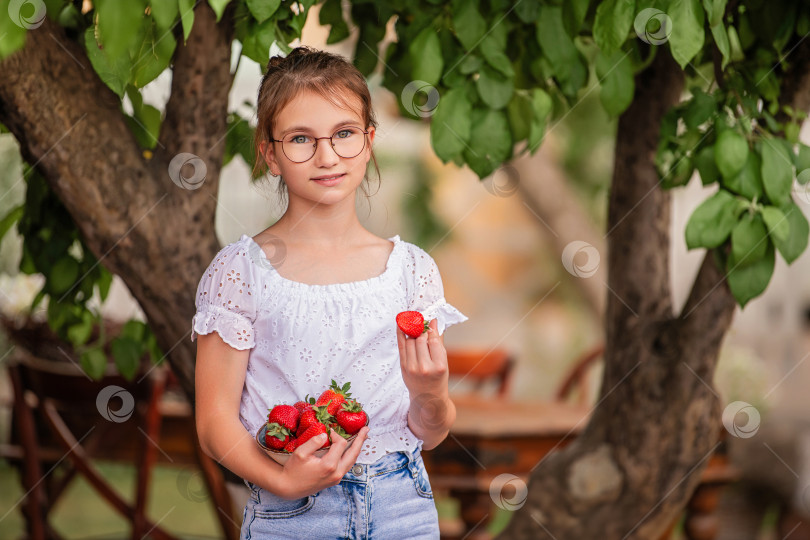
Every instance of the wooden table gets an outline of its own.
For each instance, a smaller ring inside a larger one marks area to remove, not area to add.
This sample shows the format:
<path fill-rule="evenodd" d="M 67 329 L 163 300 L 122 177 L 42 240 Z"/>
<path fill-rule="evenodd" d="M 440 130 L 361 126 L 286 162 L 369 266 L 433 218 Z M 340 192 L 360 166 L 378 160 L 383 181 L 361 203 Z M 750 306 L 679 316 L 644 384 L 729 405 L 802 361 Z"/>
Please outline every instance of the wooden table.
<path fill-rule="evenodd" d="M 586 426 L 592 407 L 555 401 L 516 401 L 467 395 L 451 396 L 457 408 L 457 418 L 447 438 L 437 447 L 422 454 L 434 490 L 444 492 L 459 501 L 463 530 L 451 535 L 443 534 L 442 539 L 488 539 L 487 526 L 494 513 L 495 506 L 489 492 L 493 480 L 500 474 L 513 474 L 526 483 L 531 472 L 548 454 L 569 444 Z M 712 455 L 702 475 L 701 482 L 685 509 L 685 531 L 687 538 L 698 540 L 711 540 L 716 533 L 715 510 L 721 489 L 736 478 L 736 471 L 729 465 L 725 455 Z M 507 500 L 515 495 L 514 488 L 504 487 L 502 493 Z"/>

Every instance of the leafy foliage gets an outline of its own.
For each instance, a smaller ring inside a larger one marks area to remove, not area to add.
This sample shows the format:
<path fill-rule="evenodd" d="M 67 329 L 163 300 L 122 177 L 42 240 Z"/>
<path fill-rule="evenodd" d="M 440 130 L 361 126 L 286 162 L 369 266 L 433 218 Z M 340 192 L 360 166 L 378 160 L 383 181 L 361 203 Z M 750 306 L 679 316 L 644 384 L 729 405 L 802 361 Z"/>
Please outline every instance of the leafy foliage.
<path fill-rule="evenodd" d="M 492 174 L 502 163 L 538 149 L 549 123 L 566 115 L 596 78 L 602 106 L 612 118 L 621 115 L 634 101 L 638 74 L 659 54 L 670 54 L 689 80 L 690 95 L 664 116 L 655 162 L 663 189 L 686 185 L 696 171 L 705 186 L 716 185 L 716 192 L 693 212 L 685 231 L 688 248 L 711 248 L 725 265 L 730 288 L 741 307 L 765 290 L 773 272 L 776 251 L 790 264 L 807 248 L 809 226 L 791 192 L 810 178 L 810 148 L 798 141 L 799 128 L 807 114 L 792 109 L 782 94 L 782 80 L 792 67 L 789 53 L 810 31 L 810 4 L 789 1 L 665 0 L 480 0 L 352 1 L 346 11 L 339 0 L 325 0 L 320 4 L 319 22 L 330 27 L 328 44 L 343 41 L 355 30 L 354 64 L 367 76 L 381 69 L 383 85 L 397 96 L 402 116 L 430 119 L 431 144 L 440 160 L 470 167 L 482 179 Z M 142 101 L 141 89 L 167 69 L 194 26 L 196 4 L 190 0 L 96 0 L 85 14 L 67 0 L 44 0 L 47 16 L 59 23 L 83 48 L 98 77 L 122 99 L 122 110 L 137 142 L 146 151 L 154 147 L 161 129 L 162 111 Z M 102 356 L 98 347 L 87 342 L 96 317 L 86 304 L 95 289 L 104 299 L 111 277 L 82 245 L 77 229 L 36 170 L 30 170 L 26 203 L 0 220 L 0 234 L 16 223 L 25 240 L 21 271 L 43 273 L 48 281 L 35 302 L 49 296 L 49 323 L 78 346 L 86 347 L 82 362 L 90 373 L 99 374 Z M 231 24 L 243 55 L 265 66 L 273 43 L 285 52 L 299 36 L 314 0 L 290 3 L 279 0 L 207 0 L 221 24 Z M 112 350 L 122 372 L 130 372 L 135 357 L 147 350 L 159 356 L 149 329 L 132 323 Z M 36 23 L 31 12 L 0 16 L 0 60 L 22 47 Z M 252 165 L 252 126 L 235 112 L 228 117 L 225 163 L 238 154 Z M 381 51 L 386 28 L 392 22 L 397 39 Z M 123 112 L 124 98 L 131 104 L 132 114 Z"/>

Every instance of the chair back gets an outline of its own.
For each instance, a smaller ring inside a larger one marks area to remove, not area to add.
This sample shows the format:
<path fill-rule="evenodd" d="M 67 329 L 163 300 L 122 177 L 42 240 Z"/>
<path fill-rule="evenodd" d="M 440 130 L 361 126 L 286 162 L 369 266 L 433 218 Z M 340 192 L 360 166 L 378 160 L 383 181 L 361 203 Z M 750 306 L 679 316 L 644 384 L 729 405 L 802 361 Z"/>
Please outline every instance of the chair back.
<path fill-rule="evenodd" d="M 494 388 L 493 394 L 499 398 L 508 397 L 511 385 L 511 377 L 514 366 L 514 359 L 510 352 L 501 348 L 490 349 L 486 348 L 452 348 L 447 350 L 447 354 L 450 379 L 449 385 L 451 393 L 460 393 L 461 389 L 471 387 L 474 392 L 486 395 L 488 387 Z"/>

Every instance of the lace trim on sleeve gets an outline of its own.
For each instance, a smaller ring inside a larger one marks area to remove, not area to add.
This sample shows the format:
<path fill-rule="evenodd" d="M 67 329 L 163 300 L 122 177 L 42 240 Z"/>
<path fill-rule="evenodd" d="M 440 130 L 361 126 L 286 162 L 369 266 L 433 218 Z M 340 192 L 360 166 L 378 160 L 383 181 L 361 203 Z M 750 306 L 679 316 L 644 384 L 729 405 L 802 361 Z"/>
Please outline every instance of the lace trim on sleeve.
<path fill-rule="evenodd" d="M 239 313 L 213 305 L 207 305 L 196 313 L 192 322 L 191 341 L 195 340 L 196 334 L 204 335 L 216 331 L 221 337 L 225 343 L 238 350 L 246 350 L 255 346 L 255 340 L 253 326 L 247 317 Z"/>
<path fill-rule="evenodd" d="M 447 327 L 466 321 L 469 318 L 463 314 L 456 308 L 450 304 L 442 297 L 426 308 L 422 311 L 425 320 L 437 319 L 437 326 L 439 334 L 442 335 Z"/>

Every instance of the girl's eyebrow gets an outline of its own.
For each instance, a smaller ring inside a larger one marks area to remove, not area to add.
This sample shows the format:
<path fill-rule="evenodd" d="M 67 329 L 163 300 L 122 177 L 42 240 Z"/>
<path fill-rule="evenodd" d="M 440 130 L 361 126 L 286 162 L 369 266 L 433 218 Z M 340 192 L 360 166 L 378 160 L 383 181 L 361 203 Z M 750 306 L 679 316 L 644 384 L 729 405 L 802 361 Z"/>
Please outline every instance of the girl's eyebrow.
<path fill-rule="evenodd" d="M 282 131 L 281 135 L 282 137 L 288 133 L 295 131 L 306 131 L 308 132 L 312 130 L 306 126 L 294 126 Z M 343 125 L 350 124 L 356 124 L 360 123 L 356 120 L 344 120 L 338 123 L 333 126 L 332 131 Z"/>

